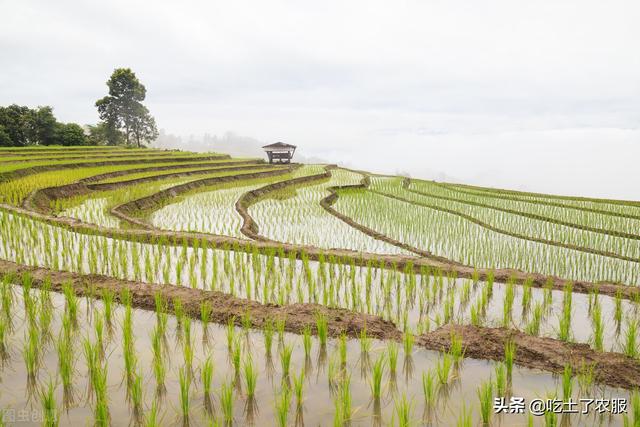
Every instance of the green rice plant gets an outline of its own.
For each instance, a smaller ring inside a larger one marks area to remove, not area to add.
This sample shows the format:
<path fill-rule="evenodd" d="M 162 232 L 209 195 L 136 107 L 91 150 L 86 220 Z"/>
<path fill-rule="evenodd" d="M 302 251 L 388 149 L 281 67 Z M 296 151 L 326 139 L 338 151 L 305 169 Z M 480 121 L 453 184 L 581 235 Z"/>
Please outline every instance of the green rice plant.
<path fill-rule="evenodd" d="M 246 389 L 247 398 L 251 399 L 255 398 L 255 390 L 257 383 L 258 372 L 250 356 L 244 361 L 244 374 Z"/>
<path fill-rule="evenodd" d="M 409 427 L 412 423 L 413 403 L 407 399 L 406 393 L 403 393 L 401 398 L 394 401 L 394 413 L 393 417 L 398 421 L 393 424 L 399 427 Z"/>
<path fill-rule="evenodd" d="M 224 425 L 233 425 L 233 413 L 234 393 L 234 389 L 233 382 L 226 382 L 220 385 L 219 395 L 220 405 L 223 413 Z"/>
<path fill-rule="evenodd" d="M 494 372 L 495 376 L 495 383 L 496 395 L 499 397 L 503 397 L 506 395 L 507 383 L 507 379 L 506 368 L 504 362 L 501 362 L 496 364 Z"/>
<path fill-rule="evenodd" d="M 472 408 L 467 409 L 466 404 L 464 401 L 460 410 L 460 414 L 456 422 L 456 426 L 459 427 L 472 427 Z"/>
<path fill-rule="evenodd" d="M 110 326 L 112 322 L 113 303 L 115 295 L 112 291 L 106 288 L 102 288 L 102 299 L 104 306 L 104 310 L 105 320 L 106 324 Z"/>
<path fill-rule="evenodd" d="M 558 424 L 558 416 L 556 412 L 551 409 L 553 408 L 548 408 L 544 413 L 544 425 L 547 427 L 556 427 Z M 547 399 L 554 400 L 556 398 L 555 394 L 549 394 L 548 396 L 547 394 Z"/>
<path fill-rule="evenodd" d="M 623 346 L 623 353 L 627 356 L 631 358 L 638 358 L 639 352 L 637 343 L 637 339 L 638 319 L 628 319 L 624 345 Z"/>
<path fill-rule="evenodd" d="M 614 302 L 615 300 L 614 309 L 614 319 L 618 328 L 621 326 L 622 322 L 622 292 L 620 289 L 616 291 Z"/>
<path fill-rule="evenodd" d="M 537 336 L 539 335 L 543 312 L 544 308 L 542 303 L 539 302 L 535 304 L 531 318 L 529 322 L 525 327 L 525 332 L 530 335 Z"/>
<path fill-rule="evenodd" d="M 591 389 L 594 382 L 595 376 L 595 363 L 588 364 L 583 360 L 578 371 L 578 382 L 581 392 L 587 394 L 589 393 Z"/>
<path fill-rule="evenodd" d="M 304 398 L 305 371 L 303 368 L 298 375 L 293 377 L 293 386 L 294 394 L 296 398 L 296 407 L 298 410 L 302 409 Z"/>
<path fill-rule="evenodd" d="M 74 359 L 74 351 L 72 342 L 70 338 L 61 333 L 56 343 L 56 348 L 58 359 L 58 369 L 66 396 L 72 396 L 71 392 L 73 385 Z"/>
<path fill-rule="evenodd" d="M 511 339 L 506 341 L 504 355 L 505 353 L 504 362 L 506 367 L 507 379 L 510 382 L 512 378 L 513 370 L 513 365 L 516 353 L 517 348 L 515 342 Z"/>
<path fill-rule="evenodd" d="M 234 370 L 234 379 L 240 379 L 240 374 L 242 355 L 242 348 L 240 338 L 236 338 L 232 346 L 231 356 L 231 360 Z"/>
<path fill-rule="evenodd" d="M 488 426 L 490 423 L 493 406 L 493 383 L 489 381 L 483 383 L 477 388 L 477 393 L 480 403 L 480 412 L 483 426 Z"/>
<path fill-rule="evenodd" d="M 62 287 L 65 300 L 65 308 L 74 326 L 77 322 L 78 301 L 73 285 L 70 281 L 68 281 L 63 283 Z"/>
<path fill-rule="evenodd" d="M 189 372 L 186 367 L 179 370 L 179 395 L 180 407 L 183 423 L 188 425 L 188 421 L 190 412 L 191 397 L 190 399 L 191 376 L 190 372 Z"/>
<path fill-rule="evenodd" d="M 629 399 L 631 404 L 631 409 L 630 414 L 625 414 L 623 418 L 624 427 L 636 427 L 640 425 L 640 394 L 636 388 L 631 394 Z"/>
<path fill-rule="evenodd" d="M 568 343 L 571 339 L 571 326 L 572 304 L 572 282 L 567 282 L 564 287 L 563 310 L 560 318 L 559 325 L 558 339 Z"/>
<path fill-rule="evenodd" d="M 159 427 L 160 423 L 158 419 L 158 405 L 156 400 L 154 400 L 150 409 L 148 413 L 145 417 L 144 424 L 145 427 Z"/>
<path fill-rule="evenodd" d="M 449 352 L 453 358 L 453 360 L 456 365 L 460 363 L 460 362 L 464 356 L 464 350 L 463 346 L 462 337 L 454 331 L 452 331 Z"/>
<path fill-rule="evenodd" d="M 398 347 L 396 343 L 391 341 L 387 344 L 386 353 L 390 374 L 395 375 L 397 367 L 398 353 Z"/>
<path fill-rule="evenodd" d="M 263 330 L 263 333 L 265 345 L 265 350 L 268 355 L 272 354 L 271 353 L 272 345 L 274 333 L 274 325 L 272 320 L 268 318 L 265 322 Z"/>
<path fill-rule="evenodd" d="M 316 315 L 316 326 L 317 332 L 321 347 L 326 347 L 328 334 L 328 323 L 326 317 L 323 313 L 318 312 Z"/>
<path fill-rule="evenodd" d="M 8 321 L 4 317 L 0 317 L 0 361 L 5 361 L 8 357 L 7 339 L 8 337 Z"/>
<path fill-rule="evenodd" d="M 371 339 L 367 336 L 366 329 L 367 328 L 363 328 L 360 332 L 360 343 L 361 353 L 364 354 L 368 354 L 371 348 Z"/>
<path fill-rule="evenodd" d="M 54 386 L 51 380 L 47 384 L 46 390 L 41 391 L 40 399 L 42 404 L 42 412 L 43 420 L 42 425 L 48 427 L 55 427 L 59 425 L 59 417 L 57 408 L 56 404 Z"/>
<path fill-rule="evenodd" d="M 160 394 L 164 391 L 165 387 L 166 368 L 165 365 L 162 348 L 162 334 L 160 324 L 156 324 L 153 330 L 151 338 L 153 357 L 153 370 L 158 394 Z"/>
<path fill-rule="evenodd" d="M 436 365 L 436 372 L 438 380 L 440 385 L 447 385 L 449 381 L 450 373 L 453 363 L 452 357 L 447 353 L 443 353 L 441 358 L 438 361 Z"/>
<path fill-rule="evenodd" d="M 252 325 L 251 313 L 248 310 L 243 313 L 241 320 L 243 331 L 247 336 L 248 332 Z"/>
<path fill-rule="evenodd" d="M 337 396 L 340 402 L 341 409 L 340 411 L 342 419 L 346 422 L 350 422 L 352 415 L 352 396 L 350 386 L 350 376 L 348 373 L 342 380 L 339 386 Z"/>
<path fill-rule="evenodd" d="M 563 399 L 566 403 L 572 398 L 573 382 L 572 374 L 573 376 L 572 368 L 570 364 L 565 364 L 563 371 L 562 381 Z"/>
<path fill-rule="evenodd" d="M 130 397 L 133 408 L 134 415 L 133 419 L 140 421 L 142 414 L 142 376 L 136 372 L 133 377 L 132 384 L 130 390 Z"/>
<path fill-rule="evenodd" d="M 288 378 L 290 373 L 290 367 L 292 354 L 293 350 L 293 346 L 289 345 L 284 345 L 280 353 L 280 360 L 282 372 L 282 378 Z"/>
<path fill-rule="evenodd" d="M 280 394 L 276 398 L 275 408 L 276 422 L 279 427 L 286 427 L 288 424 L 288 416 L 289 412 L 291 391 L 287 385 L 284 385 L 281 390 Z"/>
<path fill-rule="evenodd" d="M 503 316 L 502 327 L 508 327 L 510 323 L 512 318 L 512 314 L 513 306 L 515 298 L 515 292 L 513 280 L 509 279 L 505 287 L 505 293 L 503 307 Z"/>
<path fill-rule="evenodd" d="M 372 376 L 370 385 L 371 387 L 372 397 L 374 401 L 379 401 L 381 397 L 382 389 L 382 380 L 384 373 L 386 359 L 384 354 L 381 354 L 374 363 L 372 367 Z"/>
<path fill-rule="evenodd" d="M 311 334 L 311 327 L 307 324 L 303 329 L 303 337 L 302 335 L 303 342 L 303 346 L 305 354 L 305 358 L 309 358 L 310 356 L 312 343 Z"/>
<path fill-rule="evenodd" d="M 339 338 L 338 345 L 338 352 L 340 360 L 341 365 L 343 368 L 346 366 L 347 360 L 347 338 L 345 333 L 342 333 Z"/>
<path fill-rule="evenodd" d="M 40 344 L 38 330 L 34 327 L 29 327 L 26 338 L 26 342 L 22 352 L 27 373 L 28 381 L 33 385 L 35 385 L 35 381 L 39 365 L 39 352 Z"/>
<path fill-rule="evenodd" d="M 529 308 L 532 297 L 532 290 L 533 278 L 529 277 L 527 277 L 524 282 L 523 285 L 523 289 L 522 300 L 521 304 L 524 310 L 526 310 Z"/>
<path fill-rule="evenodd" d="M 227 349 L 231 352 L 233 344 L 235 341 L 235 317 L 232 317 L 228 320 L 226 328 Z"/>
<path fill-rule="evenodd" d="M 436 375 L 432 372 L 434 371 L 430 370 L 427 372 L 422 372 L 422 387 L 423 395 L 425 403 L 425 408 L 429 411 L 434 407 L 436 400 L 439 385 L 436 381 Z"/>
<path fill-rule="evenodd" d="M 596 304 L 592 310 L 593 337 L 593 344 L 595 349 L 599 351 L 603 351 L 604 323 L 602 317 L 600 304 Z"/>
<path fill-rule="evenodd" d="M 409 356 L 413 353 L 414 338 L 413 334 L 409 331 L 405 331 L 403 335 L 403 345 L 405 356 Z"/>

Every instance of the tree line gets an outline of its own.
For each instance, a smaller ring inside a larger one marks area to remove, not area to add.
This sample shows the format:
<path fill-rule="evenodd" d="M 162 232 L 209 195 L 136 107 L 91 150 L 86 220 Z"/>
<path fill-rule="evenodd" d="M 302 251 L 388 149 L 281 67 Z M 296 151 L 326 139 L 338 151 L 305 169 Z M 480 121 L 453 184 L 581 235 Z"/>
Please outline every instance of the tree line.
<path fill-rule="evenodd" d="M 36 145 L 54 145 L 71 146 L 94 145 L 135 145 L 139 147 L 156 139 L 158 135 L 156 124 L 147 107 L 142 104 L 146 96 L 146 89 L 130 68 L 120 68 L 115 70 L 107 82 L 108 95 L 95 102 L 101 121 L 94 125 L 82 126 L 76 123 L 63 123 L 58 121 L 53 113 L 53 108 L 49 106 L 41 106 L 34 108 L 15 104 L 4 107 L 0 105 L 0 146 L 11 146 L 20 147 Z"/>

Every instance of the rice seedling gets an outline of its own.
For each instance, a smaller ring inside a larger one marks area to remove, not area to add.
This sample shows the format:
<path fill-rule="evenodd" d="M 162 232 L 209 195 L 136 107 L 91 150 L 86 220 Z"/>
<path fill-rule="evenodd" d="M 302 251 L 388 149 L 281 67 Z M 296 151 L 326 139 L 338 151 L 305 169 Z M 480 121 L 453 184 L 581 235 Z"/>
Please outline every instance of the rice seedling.
<path fill-rule="evenodd" d="M 387 344 L 386 351 L 386 355 L 388 362 L 389 370 L 392 375 L 395 375 L 397 367 L 398 353 L 398 347 L 396 343 L 391 341 Z"/>
<path fill-rule="evenodd" d="M 325 315 L 321 313 L 316 313 L 316 325 L 317 333 L 320 343 L 321 347 L 326 347 L 328 334 L 328 325 L 327 320 Z"/>
<path fill-rule="evenodd" d="M 398 421 L 393 424 L 402 427 L 409 427 L 412 423 L 413 403 L 407 399 L 407 395 L 403 393 L 401 398 L 394 400 L 394 417 Z"/>
<path fill-rule="evenodd" d="M 288 420 L 289 410 L 290 406 L 291 392 L 288 386 L 284 385 L 281 389 L 280 393 L 276 399 L 275 408 L 276 422 L 279 427 L 286 427 L 288 424 Z"/>
<path fill-rule="evenodd" d="M 346 367 L 347 359 L 347 338 L 345 333 L 342 333 L 339 338 L 338 343 L 338 352 L 340 361 L 342 368 Z"/>
<path fill-rule="evenodd" d="M 156 400 L 154 400 L 151 407 L 149 411 L 146 415 L 144 421 L 144 426 L 147 427 L 157 427 L 160 425 L 160 421 L 158 418 L 158 404 Z"/>
<path fill-rule="evenodd" d="M 293 346 L 289 345 L 284 345 L 280 353 L 280 359 L 282 374 L 283 379 L 289 378 L 291 361 L 292 354 L 293 350 Z"/>
<path fill-rule="evenodd" d="M 250 356 L 245 359 L 244 366 L 244 374 L 246 390 L 247 398 L 250 399 L 255 399 L 255 391 L 257 383 L 258 373 L 254 364 Z"/>
<path fill-rule="evenodd" d="M 436 402 L 436 399 L 439 387 L 439 385 L 436 381 L 436 375 L 432 372 L 434 371 L 430 370 L 422 373 L 422 388 L 426 411 L 428 412 L 432 410 Z"/>
<path fill-rule="evenodd" d="M 42 425 L 49 427 L 55 427 L 59 425 L 59 417 L 57 408 L 56 404 L 54 388 L 53 382 L 50 379 L 45 388 L 41 393 L 40 399 L 42 403 L 42 414 L 43 420 Z"/>
<path fill-rule="evenodd" d="M 273 321 L 269 318 L 267 318 L 262 329 L 263 336 L 264 338 L 265 350 L 267 354 L 271 354 L 274 332 L 275 334 Z"/>
<path fill-rule="evenodd" d="M 511 382 L 513 371 L 513 365 L 516 353 L 517 348 L 515 343 L 512 339 L 505 342 L 504 359 L 504 363 L 506 368 L 507 378 L 508 381 Z"/>
<path fill-rule="evenodd" d="M 141 421 L 143 413 L 142 412 L 142 377 L 137 371 L 133 377 L 130 390 L 130 397 L 131 403 L 133 410 L 133 419 L 139 423 Z"/>
<path fill-rule="evenodd" d="M 480 412 L 482 421 L 482 425 L 487 426 L 490 424 L 491 416 L 493 409 L 493 383 L 490 381 L 482 383 L 478 388 L 477 393 L 480 403 Z"/>
<path fill-rule="evenodd" d="M 601 308 L 600 304 L 596 304 L 592 310 L 593 339 L 593 345 L 595 349 L 599 351 L 603 351 L 604 347 L 603 341 L 604 331 L 604 323 L 601 312 Z"/>
<path fill-rule="evenodd" d="M 102 299 L 104 306 L 104 310 L 105 320 L 106 324 L 110 326 L 112 323 L 112 310 L 114 298 L 115 296 L 113 292 L 108 289 L 104 288 L 102 291 Z"/>
<path fill-rule="evenodd" d="M 495 385 L 496 395 L 499 397 L 503 397 L 506 395 L 507 387 L 507 377 L 506 368 L 504 362 L 499 362 L 501 363 L 496 364 L 494 371 L 495 377 L 495 381 L 494 379 Z"/>
<path fill-rule="evenodd" d="M 231 352 L 233 344 L 235 341 L 235 319 L 236 318 L 232 317 L 228 320 L 226 328 L 227 349 Z"/>
<path fill-rule="evenodd" d="M 304 388 L 306 373 L 304 369 L 296 376 L 295 374 L 293 377 L 293 388 L 294 394 L 296 398 L 296 406 L 297 410 L 301 410 L 303 406 L 304 398 Z"/>
<path fill-rule="evenodd" d="M 414 341 L 414 337 L 412 333 L 410 331 L 406 331 L 403 335 L 403 345 L 405 356 L 406 357 L 412 354 L 413 350 Z"/>
<path fill-rule="evenodd" d="M 436 365 L 436 372 L 438 380 L 440 385 L 444 386 L 448 384 L 450 376 L 451 369 L 453 364 L 453 360 L 451 356 L 447 353 L 442 353 L 442 357 L 438 361 Z"/>
<path fill-rule="evenodd" d="M 638 348 L 637 341 L 638 319 L 628 319 L 627 323 L 627 327 L 624 344 L 623 345 L 623 353 L 627 356 L 631 358 L 638 358 L 639 354 L 639 350 Z"/>
<path fill-rule="evenodd" d="M 571 326 L 572 304 L 572 283 L 565 283 L 564 291 L 563 306 L 563 310 L 560 319 L 559 324 L 558 339 L 567 342 L 571 341 Z"/>
<path fill-rule="evenodd" d="M 70 406 L 73 402 L 73 378 L 75 357 L 73 344 L 70 338 L 61 332 L 56 343 L 56 348 L 58 359 L 58 371 L 62 382 L 64 394 L 65 406 Z"/>
<path fill-rule="evenodd" d="M 595 376 L 595 363 L 588 364 L 583 360 L 578 371 L 577 377 L 581 393 L 587 395 L 591 390 L 594 382 Z"/>
<path fill-rule="evenodd" d="M 460 412 L 460 414 L 457 419 L 456 424 L 457 427 L 472 427 L 472 408 L 467 408 L 466 403 L 463 403 Z"/>
<path fill-rule="evenodd" d="M 451 340 L 450 344 L 449 353 L 452 357 L 455 364 L 458 365 L 464 356 L 464 350 L 463 346 L 462 337 L 453 331 L 451 334 Z"/>
<path fill-rule="evenodd" d="M 544 413 L 544 425 L 548 427 L 556 427 L 558 424 L 558 417 L 557 413 L 552 409 L 554 408 L 547 408 Z M 546 399 L 555 400 L 555 394 L 548 394 Z"/>
<path fill-rule="evenodd" d="M 530 321 L 525 327 L 525 332 L 530 335 L 537 336 L 540 334 L 540 329 L 544 307 L 543 303 L 539 302 L 535 304 Z"/>
<path fill-rule="evenodd" d="M 303 346 L 305 355 L 305 359 L 310 357 L 312 343 L 311 334 L 311 327 L 308 325 L 303 328 Z"/>
<path fill-rule="evenodd" d="M 638 390 L 634 390 L 631 394 L 630 398 L 631 408 L 630 414 L 625 414 L 623 418 L 624 427 L 635 427 L 640 425 L 640 394 Z"/>
<path fill-rule="evenodd" d="M 372 366 L 372 377 L 370 383 L 372 398 L 375 401 L 379 401 L 381 397 L 382 391 L 382 380 L 384 373 L 386 360 L 384 354 L 381 354 L 376 360 Z"/>
<path fill-rule="evenodd" d="M 190 395 L 191 379 L 191 375 L 186 367 L 179 370 L 179 394 L 180 410 L 183 421 L 183 424 L 190 424 L 188 423 L 190 412 L 191 399 Z"/>
<path fill-rule="evenodd" d="M 226 382 L 221 385 L 219 391 L 219 397 L 220 405 L 222 410 L 224 423 L 226 425 L 232 425 L 233 421 L 234 387 L 232 382 Z"/>
<path fill-rule="evenodd" d="M 239 338 L 236 338 L 232 346 L 231 355 L 231 359 L 232 365 L 234 369 L 234 380 L 240 380 L 241 369 L 242 353 L 242 348 L 241 343 Z M 236 381 L 236 384 L 239 385 L 238 381 Z"/>
<path fill-rule="evenodd" d="M 562 382 L 563 400 L 566 402 L 570 400 L 572 396 L 573 384 L 573 380 L 572 376 L 573 374 L 571 365 L 568 364 L 564 366 L 562 378 Z"/>

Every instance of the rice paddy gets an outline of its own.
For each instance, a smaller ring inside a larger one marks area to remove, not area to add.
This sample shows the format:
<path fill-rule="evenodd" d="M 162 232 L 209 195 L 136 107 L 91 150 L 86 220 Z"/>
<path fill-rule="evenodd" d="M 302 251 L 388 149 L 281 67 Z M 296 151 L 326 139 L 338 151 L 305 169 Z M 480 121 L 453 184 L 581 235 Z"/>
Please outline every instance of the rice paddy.
<path fill-rule="evenodd" d="M 567 198 L 378 176 L 325 165 L 275 166 L 251 159 L 203 159 L 205 154 L 143 150 L 135 155 L 158 162 L 94 165 L 90 163 L 127 160 L 132 151 L 112 148 L 44 149 L 0 150 L 0 163 L 10 172 L 33 167 L 32 171 L 5 176 L 0 184 L 0 266 L 0 412 L 4 424 L 12 425 L 10 417 L 28 413 L 36 424 L 55 425 L 375 425 L 637 425 L 640 421 L 640 344 L 639 239 L 635 239 L 637 206 L 632 202 Z M 500 402 L 516 397 L 528 403 L 551 396 L 564 403 L 588 398 L 627 403 L 625 411 L 612 409 L 571 414 L 500 411 Z M 87 163 L 68 168 L 67 156 Z"/>

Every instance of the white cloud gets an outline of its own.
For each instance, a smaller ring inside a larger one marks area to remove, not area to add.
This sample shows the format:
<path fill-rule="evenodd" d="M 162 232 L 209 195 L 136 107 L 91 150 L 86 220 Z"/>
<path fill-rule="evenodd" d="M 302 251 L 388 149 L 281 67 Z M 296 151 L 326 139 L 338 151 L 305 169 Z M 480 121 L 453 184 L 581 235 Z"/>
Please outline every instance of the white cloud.
<path fill-rule="evenodd" d="M 640 3 L 634 0 L 490 1 L 433 0 L 392 2 L 374 1 L 182 1 L 21 1 L 0 0 L 0 14 L 4 17 L 0 32 L 0 103 L 50 104 L 64 121 L 94 122 L 97 118 L 93 103 L 107 91 L 104 83 L 114 67 L 131 66 L 148 88 L 148 105 L 161 127 L 179 135 L 233 132 L 267 141 L 283 139 L 297 144 L 311 156 L 337 156 L 359 167 L 427 173 L 419 164 L 426 163 L 430 171 L 482 183 L 584 193 L 618 194 L 640 199 L 640 194 L 629 182 L 640 182 L 640 172 L 615 168 L 592 186 L 590 175 L 604 163 L 637 158 L 638 132 L 630 131 L 640 123 L 640 55 L 636 52 L 640 33 Z M 505 172 L 505 167 L 560 146 L 565 169 L 574 171 L 571 177 L 553 175 L 558 166 L 553 157 L 536 156 L 536 169 L 550 173 Z M 389 156 L 383 150 L 392 145 L 412 154 Z M 457 163 L 445 160 L 457 155 Z"/>

